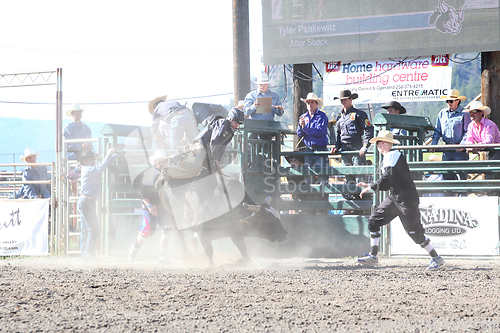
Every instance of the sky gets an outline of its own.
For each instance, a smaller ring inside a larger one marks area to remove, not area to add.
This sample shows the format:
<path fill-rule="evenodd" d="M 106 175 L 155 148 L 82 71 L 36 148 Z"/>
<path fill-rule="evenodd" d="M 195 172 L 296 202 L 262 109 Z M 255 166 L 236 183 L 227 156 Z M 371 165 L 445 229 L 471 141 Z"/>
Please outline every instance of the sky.
<path fill-rule="evenodd" d="M 233 95 L 232 1 L 224 0 L 145 1 L 129 2 L 111 0 L 89 1 L 0 1 L 0 10 L 3 14 L 0 23 L 0 74 L 28 73 L 42 71 L 53 71 L 62 67 L 62 83 L 63 111 L 69 110 L 72 104 L 79 103 L 86 107 L 82 120 L 133 125 L 149 125 L 151 119 L 147 109 L 147 102 L 158 96 L 166 95 L 183 103 L 199 102 L 228 104 Z M 0 88 L 0 117 L 14 117 L 34 119 L 55 119 L 56 85 L 31 87 L 10 87 Z M 263 69 L 262 60 L 262 17 L 260 0 L 250 0 L 250 30 L 251 76 L 257 76 Z M 6 86 L 5 79 L 0 86 Z M 28 81 L 33 78 L 23 77 Z"/>

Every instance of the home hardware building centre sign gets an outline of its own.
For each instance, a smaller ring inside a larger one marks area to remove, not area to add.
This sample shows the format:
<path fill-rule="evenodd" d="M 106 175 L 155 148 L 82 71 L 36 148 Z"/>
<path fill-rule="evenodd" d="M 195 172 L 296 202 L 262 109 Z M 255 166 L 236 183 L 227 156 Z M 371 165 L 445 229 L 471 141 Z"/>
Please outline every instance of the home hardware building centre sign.
<path fill-rule="evenodd" d="M 381 59 L 372 61 L 354 62 L 330 62 L 325 64 L 324 91 L 324 105 L 340 105 L 339 101 L 333 99 L 338 95 L 339 91 L 347 89 L 359 95 L 358 103 L 385 103 L 392 100 L 403 102 L 409 101 L 414 102 L 421 101 L 425 102 L 432 101 L 439 101 L 442 95 L 447 95 L 451 86 L 452 68 L 448 55 L 435 55 L 428 57 L 418 57 L 414 59 L 385 60 Z"/>
<path fill-rule="evenodd" d="M 440 255 L 483 256 L 497 255 L 496 246 L 499 242 L 498 197 L 425 197 L 420 199 L 421 221 L 427 235 Z M 426 251 L 414 244 L 406 234 L 399 220 L 391 222 L 391 255 L 427 255 Z"/>

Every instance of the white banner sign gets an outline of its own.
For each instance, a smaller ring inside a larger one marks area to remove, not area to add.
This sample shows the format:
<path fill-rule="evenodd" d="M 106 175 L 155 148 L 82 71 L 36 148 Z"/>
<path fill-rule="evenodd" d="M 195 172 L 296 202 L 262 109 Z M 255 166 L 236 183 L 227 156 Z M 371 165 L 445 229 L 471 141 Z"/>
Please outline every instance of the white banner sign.
<path fill-rule="evenodd" d="M 0 200 L 0 256 L 21 255 L 48 255 L 48 235 L 49 199 L 33 199 L 31 200 Z"/>
<path fill-rule="evenodd" d="M 489 256 L 496 254 L 496 246 L 499 242 L 498 197 L 422 197 L 420 203 L 421 221 L 428 237 L 439 255 Z M 423 255 L 428 253 L 418 245 L 414 243 L 404 230 L 398 218 L 390 223 L 391 249 L 391 255 Z"/>
<path fill-rule="evenodd" d="M 333 98 L 339 96 L 339 91 L 348 90 L 359 95 L 354 103 L 387 103 L 391 101 L 407 102 L 430 101 L 438 101 L 442 95 L 447 95 L 451 86 L 452 70 L 448 55 L 439 55 L 414 59 L 386 60 L 347 63 L 341 62 L 333 62 L 325 63 L 325 72 L 323 94 L 325 105 L 340 105 L 339 101 Z"/>

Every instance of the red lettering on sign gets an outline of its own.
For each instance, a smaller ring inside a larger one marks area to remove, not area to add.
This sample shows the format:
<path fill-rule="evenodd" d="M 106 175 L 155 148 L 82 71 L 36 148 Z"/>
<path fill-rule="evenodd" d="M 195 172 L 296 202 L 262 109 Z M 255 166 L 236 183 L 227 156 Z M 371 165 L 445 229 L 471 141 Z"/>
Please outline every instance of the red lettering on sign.
<path fill-rule="evenodd" d="M 449 55 L 447 54 L 443 54 L 445 55 L 433 55 L 431 58 L 431 66 L 435 67 L 439 66 L 444 67 L 449 65 Z"/>
<path fill-rule="evenodd" d="M 338 72 L 340 71 L 340 67 L 341 63 L 340 61 L 336 62 L 325 62 L 325 66 L 326 70 L 327 73 L 332 72 Z"/>

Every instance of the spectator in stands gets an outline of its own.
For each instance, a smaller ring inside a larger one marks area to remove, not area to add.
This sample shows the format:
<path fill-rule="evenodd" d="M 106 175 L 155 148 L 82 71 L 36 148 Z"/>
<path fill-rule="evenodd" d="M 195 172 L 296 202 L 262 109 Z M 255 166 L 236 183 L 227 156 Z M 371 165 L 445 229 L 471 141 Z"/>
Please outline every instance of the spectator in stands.
<path fill-rule="evenodd" d="M 353 107 L 353 100 L 359 97 L 357 93 L 352 94 L 350 90 L 340 91 L 339 97 L 334 97 L 335 100 L 339 99 L 343 107 L 340 117 L 337 120 L 337 138 L 335 146 L 332 148 L 331 153 L 334 154 L 339 151 L 346 152 L 359 150 L 359 154 L 342 154 L 342 164 L 346 166 L 358 166 L 366 164 L 366 152 L 370 145 L 369 140 L 374 136 L 374 127 L 370 122 L 366 113 Z M 356 176 L 352 175 L 346 175 L 346 183 L 353 192 L 356 187 Z M 350 194 L 343 194 L 344 197 L 349 200 L 353 200 L 358 197 Z"/>
<path fill-rule="evenodd" d="M 491 110 L 488 106 L 484 106 L 480 101 L 474 101 L 463 111 L 469 113 L 471 121 L 468 127 L 466 138 L 463 144 L 487 144 L 500 143 L 500 133 L 498 127 L 494 122 L 487 118 L 490 114 Z M 500 159 L 500 152 L 495 152 L 488 159 Z M 467 151 L 472 152 L 474 148 L 467 148 Z"/>
<path fill-rule="evenodd" d="M 116 148 L 111 148 L 102 162 L 95 164 L 95 154 L 90 150 L 85 150 L 77 160 L 81 165 L 81 189 L 80 198 L 78 202 L 78 208 L 81 218 L 82 225 L 80 241 L 82 257 L 84 261 L 96 261 L 96 245 L 99 235 L 99 221 L 96 210 L 96 203 L 100 196 L 102 189 L 101 176 L 104 171 L 112 162 L 117 156 L 112 154 L 116 153 Z"/>
<path fill-rule="evenodd" d="M 81 105 L 77 103 L 72 106 L 72 108 L 66 112 L 66 115 L 73 118 L 73 120 L 65 126 L 63 132 L 63 136 L 65 140 L 74 139 L 80 139 L 91 138 L 91 130 L 88 125 L 87 125 L 81 121 L 84 108 L 80 106 Z M 76 160 L 84 150 L 92 149 L 92 143 L 73 143 L 67 145 L 67 160 Z"/>
<path fill-rule="evenodd" d="M 275 115 L 281 117 L 284 113 L 284 108 L 281 104 L 280 96 L 275 92 L 269 89 L 270 80 L 267 73 L 261 73 L 256 82 L 259 89 L 249 92 L 244 99 L 244 111 L 245 117 L 252 119 L 274 121 Z M 258 107 L 262 106 L 258 98 L 271 98 L 271 110 L 267 113 L 259 113 L 257 110 Z M 251 139 L 256 139 L 271 140 L 273 134 L 263 134 L 251 133 L 249 137 Z"/>
<path fill-rule="evenodd" d="M 301 99 L 307 106 L 308 112 L 301 115 L 297 128 L 297 135 L 301 138 L 305 146 L 305 152 L 327 151 L 328 138 L 327 134 L 328 126 L 328 117 L 324 112 L 319 109 L 323 103 L 323 99 L 318 97 L 315 93 L 310 92 L 305 99 L 301 97 Z M 324 167 L 328 167 L 328 156 L 324 155 L 308 155 L 304 157 L 304 165 L 310 167 L 316 167 L 314 166 Z M 320 176 L 319 181 L 328 182 L 328 176 Z M 311 183 L 307 176 L 306 178 L 306 182 Z"/>
<path fill-rule="evenodd" d="M 386 109 L 388 114 L 406 114 L 406 109 L 398 102 L 396 101 L 392 101 L 388 103 L 389 104 L 381 107 L 384 109 Z M 392 128 L 391 131 L 394 135 L 407 136 L 408 134 L 408 130 L 399 128 Z"/>
<path fill-rule="evenodd" d="M 263 120 L 274 121 L 274 116 L 282 116 L 284 112 L 284 108 L 281 104 L 281 102 L 278 94 L 274 92 L 269 89 L 269 83 L 270 83 L 268 75 L 262 72 L 256 82 L 258 86 L 258 89 L 247 94 L 244 101 L 244 111 L 245 115 L 250 117 L 250 119 L 256 119 Z M 257 108 L 261 105 L 258 100 L 260 98 L 265 98 L 267 97 L 272 98 L 272 105 L 270 113 L 258 113 Z"/>
<path fill-rule="evenodd" d="M 447 107 L 441 110 L 438 114 L 433 136 L 432 145 L 437 145 L 440 139 L 446 144 L 454 144 L 456 145 L 461 143 L 466 139 L 468 125 L 470 124 L 470 117 L 464 112 L 464 108 L 460 104 L 467 99 L 465 96 L 461 96 L 458 90 L 453 89 L 450 95 L 445 96 L 441 96 L 441 99 L 446 99 Z M 443 151 L 442 161 L 455 161 L 468 160 L 468 153 L 462 148 L 446 150 Z M 457 179 L 457 174 L 461 180 L 467 180 L 465 172 L 456 174 L 452 173 L 447 173 L 443 175 L 443 180 L 452 180 Z M 434 153 L 436 149 L 429 149 L 430 152 Z M 444 195 L 450 195 L 449 193 Z"/>
<path fill-rule="evenodd" d="M 143 214 L 142 215 L 142 221 L 137 238 L 130 251 L 128 257 L 130 261 L 134 260 L 140 248 L 145 241 L 156 232 L 157 227 L 161 227 L 162 231 L 161 240 L 161 247 L 160 264 L 168 263 L 167 257 L 169 246 L 170 237 L 169 233 L 173 228 L 173 221 L 169 220 L 167 213 L 160 199 L 159 192 L 156 186 L 161 174 L 161 170 L 165 168 L 168 157 L 165 151 L 161 150 L 157 150 L 149 159 L 154 168 L 151 173 L 142 173 L 139 180 L 141 184 L 139 196 L 142 201 Z M 143 179 L 146 174 L 149 179 Z"/>
<path fill-rule="evenodd" d="M 464 144 L 489 144 L 500 143 L 500 132 L 498 126 L 492 121 L 486 117 L 490 115 L 491 110 L 488 106 L 484 106 L 480 101 L 473 101 L 465 111 L 470 114 L 471 122 L 468 127 L 467 134 Z M 489 150 L 489 160 L 500 160 L 500 150 Z M 485 173 L 485 179 L 500 179 L 500 177 L 492 173 Z M 477 150 L 472 148 L 467 148 L 467 152 L 477 152 Z"/>
<path fill-rule="evenodd" d="M 20 157 L 21 161 L 31 164 L 23 170 L 22 179 L 24 181 L 39 181 L 50 180 L 47 170 L 46 166 L 36 166 L 32 164 L 37 163 L 37 158 L 40 153 L 35 153 L 32 148 L 26 148 L 24 152 L 24 156 Z M 14 198 L 32 199 L 43 198 L 51 198 L 50 188 L 50 184 L 23 184 L 20 190 L 15 194 Z"/>
<path fill-rule="evenodd" d="M 327 133 L 328 129 L 328 117 L 324 112 L 319 109 L 323 103 L 323 99 L 318 97 L 315 93 L 311 92 L 307 94 L 306 99 L 300 98 L 307 106 L 308 111 L 300 116 L 297 128 L 297 135 L 301 138 L 305 146 L 305 152 L 328 152 L 327 143 L 328 145 L 328 137 Z M 329 166 L 328 160 L 328 156 L 323 154 L 324 155 L 308 155 L 304 156 L 304 166 L 312 168 L 317 167 L 325 168 Z M 316 178 L 319 183 L 327 184 L 329 180 L 329 175 L 321 175 Z M 314 184 L 316 181 L 314 176 L 306 176 L 305 179 L 306 184 Z M 328 195 L 323 195 L 322 200 L 328 201 Z M 322 211 L 325 215 L 328 211 Z"/>

